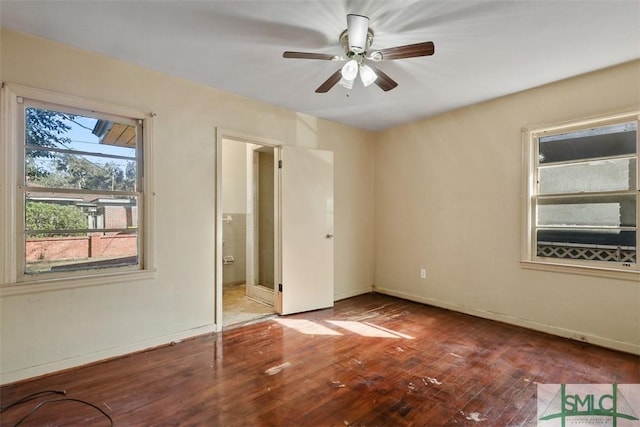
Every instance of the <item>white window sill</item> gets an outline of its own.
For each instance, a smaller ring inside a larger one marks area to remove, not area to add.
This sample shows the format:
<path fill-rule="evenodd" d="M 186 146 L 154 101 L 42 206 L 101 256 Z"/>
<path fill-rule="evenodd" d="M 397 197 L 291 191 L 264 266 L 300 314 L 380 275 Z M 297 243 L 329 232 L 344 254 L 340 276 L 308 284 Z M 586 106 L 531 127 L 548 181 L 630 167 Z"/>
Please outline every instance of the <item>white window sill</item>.
<path fill-rule="evenodd" d="M 521 267 L 525 269 L 582 275 L 606 278 L 640 282 L 640 271 L 633 269 L 625 270 L 619 269 L 588 266 L 582 266 L 563 264 L 550 262 L 522 260 Z"/>
<path fill-rule="evenodd" d="M 155 269 L 151 270 L 117 272 L 105 274 L 38 280 L 8 284 L 0 286 L 0 297 L 4 297 L 62 290 L 105 285 L 116 283 L 144 280 L 149 280 L 155 277 Z"/>

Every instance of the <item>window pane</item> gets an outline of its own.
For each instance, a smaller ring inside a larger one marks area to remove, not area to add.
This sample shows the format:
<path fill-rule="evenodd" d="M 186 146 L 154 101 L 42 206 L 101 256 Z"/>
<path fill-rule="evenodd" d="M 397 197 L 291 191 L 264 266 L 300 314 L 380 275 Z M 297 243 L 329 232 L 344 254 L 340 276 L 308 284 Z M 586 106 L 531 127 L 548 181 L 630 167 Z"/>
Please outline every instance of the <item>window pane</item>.
<path fill-rule="evenodd" d="M 25 110 L 25 180 L 28 185 L 63 188 L 75 188 L 135 191 L 137 176 L 136 158 L 137 146 L 137 129 L 134 123 L 123 124 L 98 118 L 27 106 Z"/>
<path fill-rule="evenodd" d="M 550 136 L 539 137 L 539 164 L 548 163 L 615 156 L 636 154 L 636 144 L 637 122 L 628 123 L 605 126 Z"/>
<path fill-rule="evenodd" d="M 137 243 L 137 232 L 113 236 L 104 236 L 99 233 L 82 236 L 65 234 L 60 234 L 55 237 L 40 237 L 28 238 L 26 242 L 26 253 L 25 274 L 37 274 L 53 272 L 71 271 L 128 266 L 139 264 L 136 247 Z M 117 246 L 119 253 L 108 253 L 106 248 Z M 97 256 L 90 256 L 91 251 L 103 251 Z"/>
<path fill-rule="evenodd" d="M 535 204 L 535 223 L 533 233 L 535 237 L 535 256 L 543 258 L 558 258 L 592 262 L 636 264 L 636 258 L 638 201 L 636 192 L 638 175 L 637 144 L 638 121 L 630 114 L 628 121 L 603 126 L 581 127 L 568 124 L 563 133 L 543 135 L 531 141 L 537 145 L 538 155 L 532 161 L 537 180 L 533 200 Z"/>
<path fill-rule="evenodd" d="M 636 263 L 637 257 L 636 250 L 635 231 L 601 230 L 537 230 L 537 243 L 536 254 L 543 257 L 598 261 L 630 263 Z"/>
<path fill-rule="evenodd" d="M 539 183 L 539 194 L 551 194 L 570 193 L 591 192 L 622 191 L 636 189 L 636 159 L 613 159 L 605 160 L 540 168 L 538 177 Z"/>
<path fill-rule="evenodd" d="M 626 231 L 599 229 L 577 230 L 541 229 L 537 231 L 538 243 L 548 242 L 557 243 L 578 244 L 598 246 L 614 246 L 635 247 L 635 231 Z"/>
<path fill-rule="evenodd" d="M 614 195 L 605 197 L 579 197 L 543 200 L 539 201 L 537 209 L 537 226 L 576 226 L 605 227 L 634 227 L 636 223 L 636 195 Z"/>
<path fill-rule="evenodd" d="M 29 186 L 53 188 L 82 189 L 97 190 L 136 191 L 137 173 L 136 161 L 132 160 L 116 159 L 98 156 L 50 152 L 41 150 L 27 149 L 26 154 L 25 182 Z"/>
<path fill-rule="evenodd" d="M 136 265 L 138 261 L 138 204 L 136 198 L 120 198 L 101 195 L 60 195 L 41 193 L 28 193 L 25 202 L 25 257 L 26 273 L 36 273 L 112 267 L 126 265 Z"/>

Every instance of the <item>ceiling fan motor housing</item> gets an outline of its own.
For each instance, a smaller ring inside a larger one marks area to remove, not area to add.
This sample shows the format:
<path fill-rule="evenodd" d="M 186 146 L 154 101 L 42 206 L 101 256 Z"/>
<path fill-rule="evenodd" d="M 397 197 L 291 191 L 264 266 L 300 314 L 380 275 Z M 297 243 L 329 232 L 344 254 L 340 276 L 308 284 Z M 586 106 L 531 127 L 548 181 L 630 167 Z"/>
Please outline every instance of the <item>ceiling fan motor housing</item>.
<path fill-rule="evenodd" d="M 365 46 L 363 52 L 356 52 L 352 50 L 349 44 L 348 30 L 344 30 L 341 34 L 339 38 L 340 43 L 347 57 L 350 58 L 356 55 L 362 55 L 364 56 L 370 47 L 373 41 L 374 34 L 372 30 L 368 28 Z"/>
<path fill-rule="evenodd" d="M 347 30 L 342 33 L 340 37 L 340 42 L 348 56 L 351 51 L 354 54 L 364 54 L 370 46 L 373 39 L 373 33 L 369 28 L 369 18 L 363 15 L 351 14 L 347 14 Z"/>

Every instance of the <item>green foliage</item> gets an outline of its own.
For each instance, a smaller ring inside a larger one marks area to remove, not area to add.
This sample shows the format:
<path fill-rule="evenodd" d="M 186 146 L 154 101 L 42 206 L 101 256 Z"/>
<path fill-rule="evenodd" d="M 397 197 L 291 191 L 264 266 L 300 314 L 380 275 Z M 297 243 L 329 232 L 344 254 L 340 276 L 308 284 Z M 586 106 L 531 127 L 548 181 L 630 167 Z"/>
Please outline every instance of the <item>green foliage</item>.
<path fill-rule="evenodd" d="M 26 222 L 27 230 L 53 230 L 76 229 L 87 229 L 87 215 L 81 211 L 81 209 L 75 206 L 70 206 L 39 202 L 27 202 L 26 207 Z M 40 233 L 36 235 L 32 235 L 32 237 L 51 237 L 60 236 L 60 233 Z"/>
<path fill-rule="evenodd" d="M 58 148 L 67 146 L 72 141 L 64 134 L 72 128 L 65 120 L 73 120 L 75 116 L 54 111 L 31 108 L 27 108 L 25 112 L 25 144 L 47 148 Z M 49 151 L 43 150 L 27 150 L 26 167 L 26 176 L 30 179 L 41 178 L 46 176 L 50 173 L 35 162 L 35 158 L 51 158 L 55 155 Z"/>
<path fill-rule="evenodd" d="M 31 177 L 31 182 L 50 188 L 72 188 L 98 190 L 104 190 L 135 191 L 136 173 L 135 162 L 127 162 L 125 169 L 117 162 L 107 162 L 101 165 L 91 162 L 82 156 L 70 154 L 56 156 L 54 163 L 56 169 L 47 173 Z"/>
<path fill-rule="evenodd" d="M 91 157 L 75 154 L 65 154 L 44 149 L 40 150 L 32 148 L 28 150 L 25 161 L 26 175 L 29 182 L 50 188 L 76 188 L 81 189 L 135 191 L 136 177 L 136 163 L 131 161 L 125 164 L 112 161 L 101 164 L 91 161 Z M 25 143 L 31 146 L 47 148 L 71 148 L 72 141 L 67 135 L 73 128 L 71 123 L 85 127 L 76 120 L 76 116 L 60 112 L 35 108 L 27 108 L 25 115 L 26 124 L 25 131 Z"/>
<path fill-rule="evenodd" d="M 64 136 L 72 127 L 65 121 L 73 120 L 75 116 L 54 111 L 31 108 L 27 108 L 25 115 L 26 124 L 25 129 L 25 141 L 27 145 L 31 145 L 52 148 L 63 146 L 67 146 L 71 141 L 68 137 Z M 48 154 L 46 151 L 41 153 Z"/>
<path fill-rule="evenodd" d="M 35 179 L 40 179 L 45 177 L 49 175 L 49 171 L 44 168 L 37 163 L 35 159 L 35 152 L 28 152 L 26 158 L 26 162 L 25 166 L 26 170 L 26 175 L 31 182 Z M 46 153 L 45 151 L 41 153 Z M 44 157 L 45 155 L 40 156 Z"/>

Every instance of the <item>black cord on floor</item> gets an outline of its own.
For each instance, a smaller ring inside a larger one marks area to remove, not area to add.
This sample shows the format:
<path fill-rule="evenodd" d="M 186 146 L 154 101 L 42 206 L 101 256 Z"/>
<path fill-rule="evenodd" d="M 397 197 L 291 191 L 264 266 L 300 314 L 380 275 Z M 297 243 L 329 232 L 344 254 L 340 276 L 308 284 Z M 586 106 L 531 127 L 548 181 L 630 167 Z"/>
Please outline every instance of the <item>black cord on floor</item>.
<path fill-rule="evenodd" d="M 0 408 L 0 413 L 1 413 L 10 408 L 46 395 L 51 394 L 59 394 L 65 396 L 67 392 L 59 390 L 46 390 L 38 392 L 26 396 L 14 402 Z"/>
<path fill-rule="evenodd" d="M 71 401 L 81 403 L 92 407 L 99 411 L 103 415 L 109 420 L 111 426 L 115 425 L 114 424 L 113 420 L 107 413 L 97 406 L 89 402 L 80 399 L 70 398 L 62 398 L 58 399 L 53 399 L 44 401 L 35 406 L 31 411 L 18 421 L 14 426 L 17 427 L 24 421 L 39 410 L 43 406 L 47 404 L 59 402 Z"/>
<path fill-rule="evenodd" d="M 63 402 L 67 401 L 80 403 L 94 408 L 97 410 L 109 420 L 111 427 L 115 426 L 114 425 L 113 419 L 103 410 L 99 407 L 89 402 L 79 399 L 74 398 L 62 397 L 63 398 L 45 400 L 36 405 L 33 409 L 18 421 L 14 426 L 17 427 L 23 422 L 39 410 L 43 406 L 52 403 Z M 66 397 L 66 392 L 58 390 L 46 390 L 28 395 L 18 400 L 0 408 L 0 414 L 11 408 L 44 396 L 52 394 L 58 394 Z"/>

